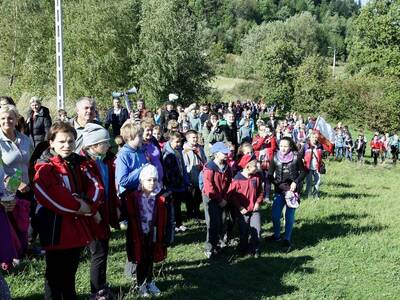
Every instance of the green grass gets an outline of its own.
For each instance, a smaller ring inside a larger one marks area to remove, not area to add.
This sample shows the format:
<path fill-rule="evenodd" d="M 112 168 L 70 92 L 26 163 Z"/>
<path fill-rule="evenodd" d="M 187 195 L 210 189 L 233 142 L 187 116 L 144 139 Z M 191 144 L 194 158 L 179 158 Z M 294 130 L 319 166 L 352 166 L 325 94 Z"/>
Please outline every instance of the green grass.
<path fill-rule="evenodd" d="M 368 164 L 361 166 L 346 162 L 327 162 L 328 174 L 323 177 L 321 200 L 304 200 L 297 211 L 295 228 L 293 234 L 294 250 L 288 254 L 280 252 L 280 248 L 262 241 L 262 256 L 258 260 L 251 257 L 238 258 L 234 249 L 227 249 L 223 255 L 211 261 L 205 259 L 202 249 L 205 236 L 205 224 L 189 223 L 190 230 L 183 234 L 178 235 L 176 245 L 169 250 L 168 259 L 155 269 L 156 279 L 163 293 L 160 299 L 265 299 L 274 298 L 299 299 L 397 299 L 400 292 L 400 273 L 399 269 L 400 257 L 400 220 L 398 216 L 400 187 L 398 183 L 400 179 L 400 172 L 389 164 L 373 167 Z M 44 262 L 40 260 L 32 260 L 24 263 L 19 269 L 7 275 L 6 279 L 10 285 L 14 299 L 42 299 Z M 108 280 L 120 299 L 132 299 L 132 283 L 122 275 L 125 259 L 123 232 L 115 232 L 112 239 L 109 259 Z M 80 265 L 77 278 L 77 289 L 81 299 L 86 299 L 89 292 L 88 256 L 85 256 Z M 263 210 L 263 236 L 271 234 L 270 206 L 266 205 Z"/>

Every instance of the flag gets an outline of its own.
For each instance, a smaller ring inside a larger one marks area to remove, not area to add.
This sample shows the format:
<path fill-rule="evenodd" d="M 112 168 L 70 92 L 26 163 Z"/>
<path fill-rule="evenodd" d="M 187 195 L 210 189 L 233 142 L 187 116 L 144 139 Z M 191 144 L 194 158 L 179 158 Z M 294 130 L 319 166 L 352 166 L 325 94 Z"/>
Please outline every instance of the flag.
<path fill-rule="evenodd" d="M 333 129 L 330 124 L 329 124 L 320 116 L 318 116 L 317 120 L 314 126 L 314 132 L 317 132 L 318 136 L 318 140 L 325 150 L 331 153 L 332 155 L 333 151 L 335 133 Z"/>

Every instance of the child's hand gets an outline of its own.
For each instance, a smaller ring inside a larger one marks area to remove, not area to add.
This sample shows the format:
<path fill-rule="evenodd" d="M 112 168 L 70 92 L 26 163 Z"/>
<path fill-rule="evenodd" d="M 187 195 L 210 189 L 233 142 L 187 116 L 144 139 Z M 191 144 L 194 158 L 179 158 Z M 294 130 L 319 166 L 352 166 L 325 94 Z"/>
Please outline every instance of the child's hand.
<path fill-rule="evenodd" d="M 102 220 L 101 216 L 99 212 L 96 212 L 96 213 L 93 217 L 96 223 L 99 224 Z"/>
<path fill-rule="evenodd" d="M 222 200 L 219 204 L 220 207 L 225 207 L 227 203 L 227 201 L 226 200 Z"/>
<path fill-rule="evenodd" d="M 6 212 L 12 212 L 14 209 L 16 204 L 16 200 L 15 199 L 11 201 L 0 201 L 0 206 L 1 204 L 4 208 Z"/>
<path fill-rule="evenodd" d="M 244 208 L 243 207 L 240 211 L 242 215 L 245 215 L 248 211 Z"/>
<path fill-rule="evenodd" d="M 259 209 L 259 205 L 257 202 L 254 206 L 253 211 L 258 211 Z"/>
<path fill-rule="evenodd" d="M 89 205 L 82 199 L 76 196 L 75 195 L 75 199 L 80 203 L 80 207 L 77 213 L 79 214 L 86 215 L 91 213 L 91 210 Z"/>

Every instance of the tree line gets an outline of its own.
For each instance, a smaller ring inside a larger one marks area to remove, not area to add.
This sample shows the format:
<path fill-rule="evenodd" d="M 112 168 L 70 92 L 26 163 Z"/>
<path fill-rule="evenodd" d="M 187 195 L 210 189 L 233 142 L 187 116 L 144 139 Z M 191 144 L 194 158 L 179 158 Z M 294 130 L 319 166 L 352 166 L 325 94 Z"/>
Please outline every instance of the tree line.
<path fill-rule="evenodd" d="M 118 0 L 114 1 L 98 0 L 75 1 L 63 0 L 65 71 L 67 98 L 72 100 L 82 95 L 95 95 L 105 106 L 113 90 L 123 90 L 133 85 L 139 87 L 140 94 L 153 108 L 162 103 L 170 92 L 179 94 L 181 102 L 188 103 L 194 101 L 218 101 L 221 95 L 211 89 L 209 83 L 216 74 L 251 79 L 239 87 L 243 96 L 263 99 L 267 103 L 306 113 L 324 113 L 332 119 L 350 119 L 354 123 L 380 130 L 398 130 L 400 122 L 400 52 L 399 48 L 400 30 L 400 3 L 393 0 L 373 0 L 363 7 L 351 0 L 295 0 Z M 54 96 L 55 68 L 54 59 L 54 1 L 36 0 L 2 0 L 0 4 L 1 15 L 0 22 L 0 76 L 8 79 L 8 93 L 18 98 L 24 93 Z M 346 69 L 333 77 L 330 70 L 334 50 L 338 61 Z"/>

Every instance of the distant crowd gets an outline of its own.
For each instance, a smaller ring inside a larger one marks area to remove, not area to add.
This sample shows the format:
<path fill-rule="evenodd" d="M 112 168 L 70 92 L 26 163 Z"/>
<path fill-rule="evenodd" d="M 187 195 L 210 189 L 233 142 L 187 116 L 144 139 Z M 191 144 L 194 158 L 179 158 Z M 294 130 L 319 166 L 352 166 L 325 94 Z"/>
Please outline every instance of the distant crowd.
<path fill-rule="evenodd" d="M 19 114 L 11 97 L 0 97 L 0 149 L 1 153 L 0 184 L 0 262 L 5 270 L 12 268 L 27 255 L 43 255 L 46 261 L 44 299 L 76 299 L 75 278 L 82 252 L 86 247 L 90 254 L 90 279 L 91 299 L 104 300 L 113 298 L 112 288 L 107 284 L 107 260 L 112 228 L 126 231 L 126 258 L 125 275 L 136 279 L 137 293 L 141 298 L 161 294 L 153 278 L 153 263 L 165 260 L 169 246 L 173 244 L 175 235 L 188 230 L 186 219 L 205 220 L 205 238 L 204 253 L 206 260 L 218 256 L 225 247 L 237 247 L 237 254 L 259 257 L 261 252 L 261 206 L 272 203 L 273 232 L 265 238 L 267 243 L 275 243 L 288 253 L 292 248 L 292 232 L 295 221 L 295 213 L 302 197 L 319 199 L 321 178 L 326 171 L 324 159 L 332 154 L 336 159 L 353 160 L 353 153 L 357 154 L 357 161 L 364 162 L 367 141 L 362 130 L 353 141 L 350 131 L 340 123 L 334 129 L 334 137 L 329 140 L 316 128 L 317 116 L 304 117 L 294 112 L 281 114 L 264 103 L 251 101 L 183 106 L 170 101 L 155 112 L 147 109 L 143 100 L 138 100 L 135 107 L 124 107 L 120 98 L 114 98 L 112 106 L 101 121 L 94 98 L 84 97 L 77 99 L 75 117 L 69 118 L 65 110 L 58 110 L 57 120 L 53 122 L 48 109 L 42 105 L 39 97 L 32 97 L 26 119 Z M 395 165 L 398 159 L 399 141 L 397 134 L 376 134 L 369 144 L 374 163 L 391 159 Z M 0 299 L 10 299 L 10 294 L 6 283 L 0 272 Z M 281 233 L 281 218 L 284 209 L 284 231 Z M 236 225 L 240 229 L 238 238 L 234 235 Z M 186 208 L 186 213 L 181 212 L 182 203 Z"/>

